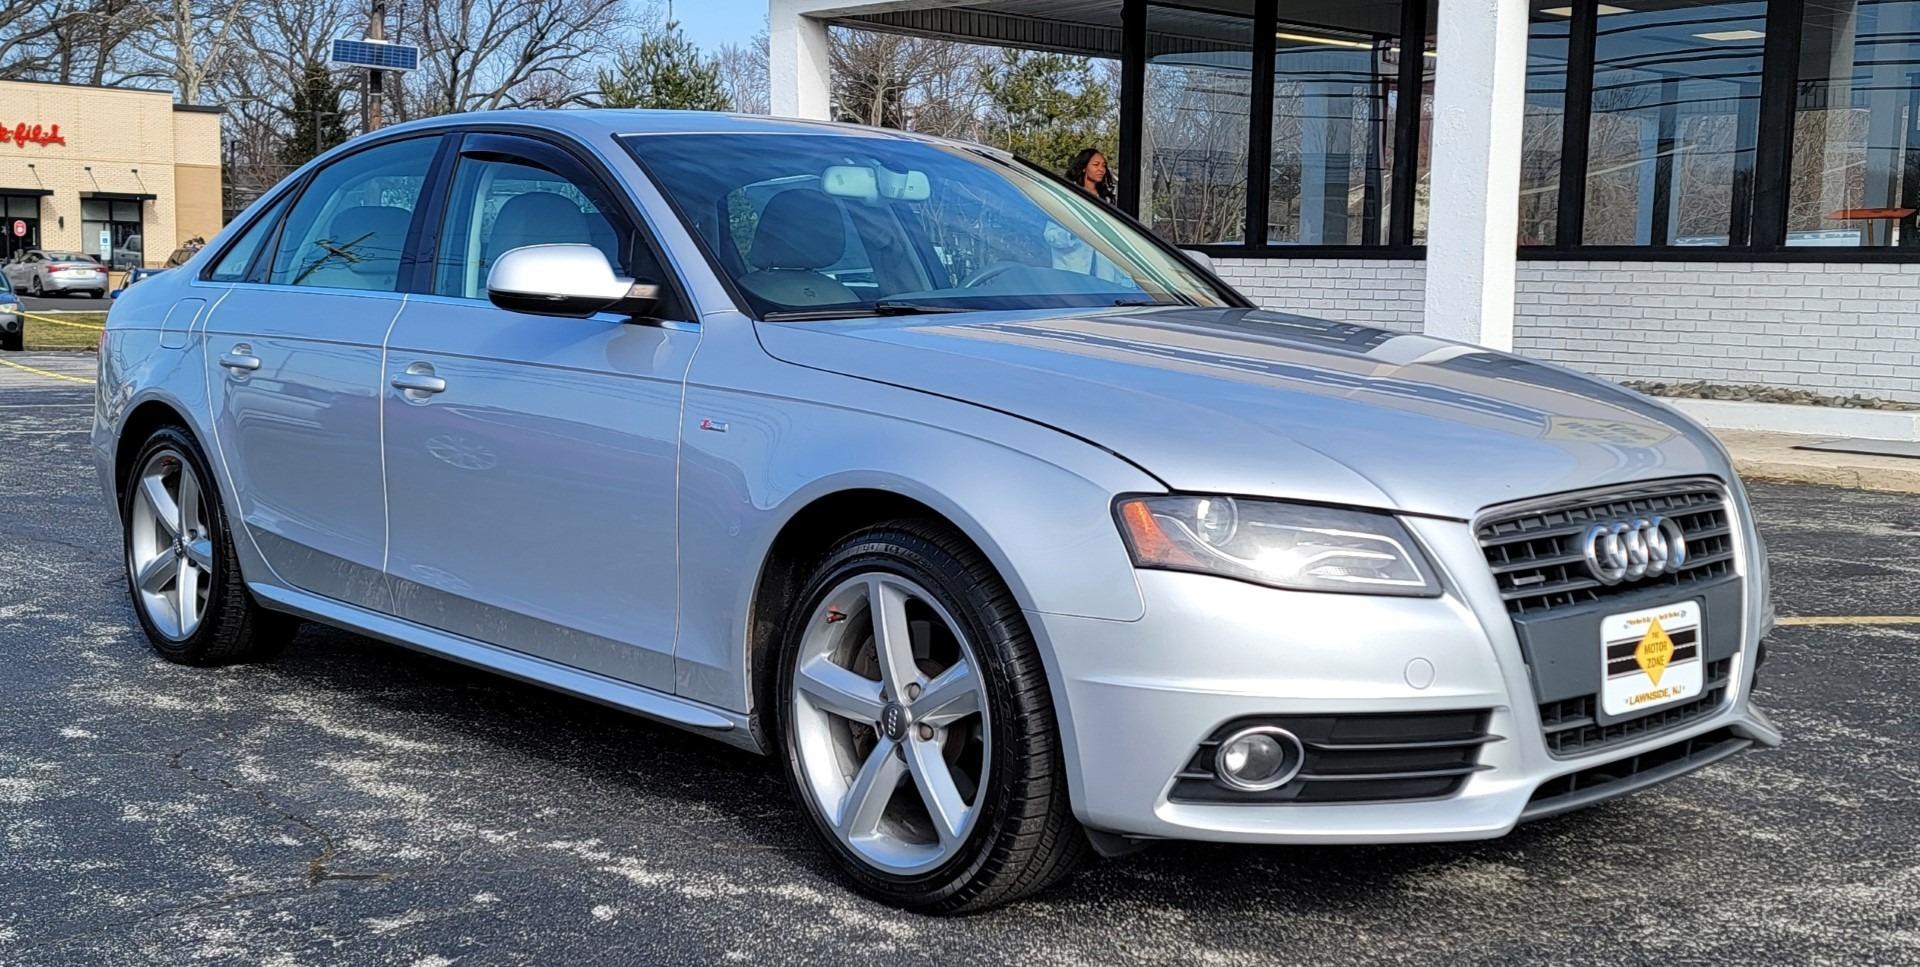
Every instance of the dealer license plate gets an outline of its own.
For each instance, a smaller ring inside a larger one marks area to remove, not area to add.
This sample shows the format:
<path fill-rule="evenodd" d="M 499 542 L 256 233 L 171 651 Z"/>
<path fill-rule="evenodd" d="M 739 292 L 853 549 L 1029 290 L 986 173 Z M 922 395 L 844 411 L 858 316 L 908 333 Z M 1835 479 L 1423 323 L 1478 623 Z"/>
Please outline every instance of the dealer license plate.
<path fill-rule="evenodd" d="M 1689 601 L 1605 617 L 1601 622 L 1602 708 L 1606 715 L 1616 718 L 1636 715 L 1665 705 L 1696 697 L 1704 690 L 1703 631 L 1699 602 Z"/>

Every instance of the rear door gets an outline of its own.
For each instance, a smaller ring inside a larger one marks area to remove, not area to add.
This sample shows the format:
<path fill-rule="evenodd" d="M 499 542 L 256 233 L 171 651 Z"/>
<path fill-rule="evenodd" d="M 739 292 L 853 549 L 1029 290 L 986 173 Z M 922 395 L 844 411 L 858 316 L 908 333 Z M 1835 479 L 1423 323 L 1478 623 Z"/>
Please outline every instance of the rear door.
<path fill-rule="evenodd" d="M 682 384 L 701 334 L 671 295 L 656 319 L 636 320 L 609 314 L 574 320 L 497 309 L 485 297 L 488 272 L 502 253 L 530 244 L 583 243 L 598 247 L 620 274 L 675 289 L 616 189 L 554 143 L 500 134 L 469 134 L 457 151 L 426 293 L 412 297 L 387 343 L 386 387 L 384 442 L 391 538 L 388 570 L 401 618 L 660 690 L 672 689 L 677 569 L 675 477 Z"/>
<path fill-rule="evenodd" d="M 379 438 L 383 340 L 405 301 L 403 256 L 441 137 L 427 136 L 384 142 L 342 157 L 313 173 L 280 223 L 269 255 L 229 288 L 207 319 L 204 344 L 216 433 L 246 529 L 277 576 L 294 587 L 384 612 L 392 607 L 383 573 L 386 522 Z"/>

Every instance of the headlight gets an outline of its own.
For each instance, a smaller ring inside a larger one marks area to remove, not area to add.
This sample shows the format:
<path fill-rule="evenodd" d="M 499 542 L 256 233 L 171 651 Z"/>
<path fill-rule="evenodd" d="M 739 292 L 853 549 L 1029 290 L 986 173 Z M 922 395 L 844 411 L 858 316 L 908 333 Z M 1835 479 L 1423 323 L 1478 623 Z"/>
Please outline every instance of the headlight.
<path fill-rule="evenodd" d="M 1384 514 L 1233 497 L 1172 495 L 1121 499 L 1116 505 L 1116 517 L 1137 567 L 1214 574 L 1287 589 L 1411 596 L 1437 596 L 1440 592 L 1438 581 L 1408 531 L 1395 517 Z"/>

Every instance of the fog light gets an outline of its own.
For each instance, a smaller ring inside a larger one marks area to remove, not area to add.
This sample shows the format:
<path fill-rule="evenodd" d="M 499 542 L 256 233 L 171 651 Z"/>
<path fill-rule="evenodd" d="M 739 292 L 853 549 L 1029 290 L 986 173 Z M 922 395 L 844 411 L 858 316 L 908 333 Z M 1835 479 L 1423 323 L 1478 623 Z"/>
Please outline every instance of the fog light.
<path fill-rule="evenodd" d="M 1255 726 L 1235 732 L 1221 742 L 1215 754 L 1215 773 L 1220 782 L 1233 789 L 1251 792 L 1271 790 L 1287 783 L 1299 772 L 1303 759 L 1303 749 L 1297 737 L 1283 729 L 1271 726 Z"/>

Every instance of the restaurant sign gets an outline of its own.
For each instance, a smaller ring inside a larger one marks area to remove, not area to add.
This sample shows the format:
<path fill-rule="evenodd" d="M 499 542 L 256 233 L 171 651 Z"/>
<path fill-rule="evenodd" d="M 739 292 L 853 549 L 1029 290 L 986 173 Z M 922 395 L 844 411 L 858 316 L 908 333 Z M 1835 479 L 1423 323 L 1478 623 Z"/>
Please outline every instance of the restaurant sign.
<path fill-rule="evenodd" d="M 0 145 L 11 143 L 21 148 L 31 144 L 43 147 L 51 145 L 65 145 L 66 141 L 58 124 L 48 125 L 21 123 L 10 125 L 0 124 Z"/>

